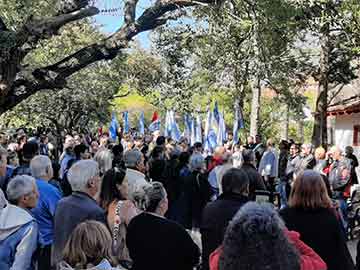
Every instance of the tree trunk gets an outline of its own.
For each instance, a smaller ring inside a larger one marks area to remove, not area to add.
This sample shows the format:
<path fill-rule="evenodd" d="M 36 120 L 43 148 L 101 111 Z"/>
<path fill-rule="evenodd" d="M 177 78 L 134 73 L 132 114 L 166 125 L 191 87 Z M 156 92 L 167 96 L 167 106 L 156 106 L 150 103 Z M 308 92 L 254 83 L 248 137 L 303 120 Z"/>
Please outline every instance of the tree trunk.
<path fill-rule="evenodd" d="M 304 143 L 305 139 L 304 141 L 304 121 L 303 119 L 299 119 L 298 122 L 298 136 L 300 140 L 299 143 L 302 143 L 300 144 Z"/>
<path fill-rule="evenodd" d="M 289 107 L 286 103 L 283 117 L 284 117 L 282 123 L 282 128 L 281 139 L 288 140 L 289 134 Z"/>
<path fill-rule="evenodd" d="M 322 29 L 322 34 L 320 38 L 321 51 L 320 54 L 320 70 L 318 92 L 316 104 L 316 109 L 314 119 L 314 126 L 312 138 L 312 142 L 315 147 L 322 146 L 326 148 L 327 146 L 327 117 L 328 99 L 329 79 L 328 81 L 329 65 L 330 43 L 330 35 L 329 26 L 327 23 Z"/>
<path fill-rule="evenodd" d="M 260 81 L 257 77 L 253 82 L 252 95 L 251 113 L 250 120 L 250 133 L 253 137 L 254 136 L 258 135 L 258 130 L 260 118 L 260 106 L 261 90 Z"/>

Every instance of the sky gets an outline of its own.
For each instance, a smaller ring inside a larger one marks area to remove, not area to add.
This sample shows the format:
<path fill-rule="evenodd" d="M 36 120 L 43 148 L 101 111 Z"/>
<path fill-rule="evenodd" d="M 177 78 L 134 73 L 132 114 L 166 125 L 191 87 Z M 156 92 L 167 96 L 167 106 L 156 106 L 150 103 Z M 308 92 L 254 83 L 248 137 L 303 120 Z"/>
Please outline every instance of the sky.
<path fill-rule="evenodd" d="M 123 23 L 123 16 L 120 14 L 113 13 L 115 14 L 100 13 L 99 15 L 95 16 L 95 23 L 98 24 L 103 32 L 110 35 L 120 28 Z M 148 31 L 140 34 L 136 36 L 135 40 L 139 42 L 140 46 L 145 49 L 150 49 L 151 47 L 150 32 Z M 118 8 L 122 11 L 122 7 L 119 3 L 123 3 L 123 1 L 105 0 L 100 3 L 106 3 L 100 6 L 96 5 L 100 10 L 104 9 Z M 139 0 L 137 7 L 136 16 L 137 18 L 141 15 L 145 8 L 151 4 L 149 0 Z"/>

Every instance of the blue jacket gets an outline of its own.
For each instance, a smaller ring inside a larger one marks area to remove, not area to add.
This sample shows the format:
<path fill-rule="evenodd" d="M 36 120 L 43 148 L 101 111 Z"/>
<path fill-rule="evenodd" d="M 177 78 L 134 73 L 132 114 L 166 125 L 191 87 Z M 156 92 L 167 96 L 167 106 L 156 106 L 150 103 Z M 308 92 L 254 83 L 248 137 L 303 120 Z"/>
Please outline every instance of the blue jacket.
<path fill-rule="evenodd" d="M 54 235 L 54 220 L 55 212 L 58 202 L 62 196 L 60 191 L 52 185 L 46 181 L 37 179 L 36 182 L 40 196 L 36 208 L 32 209 L 31 211 L 39 226 L 40 242 L 41 246 L 46 246 L 53 243 Z"/>
<path fill-rule="evenodd" d="M 0 210 L 0 270 L 34 270 L 33 255 L 37 248 L 38 238 L 38 228 L 36 222 L 29 212 L 23 209 L 7 203 L 6 207 Z"/>

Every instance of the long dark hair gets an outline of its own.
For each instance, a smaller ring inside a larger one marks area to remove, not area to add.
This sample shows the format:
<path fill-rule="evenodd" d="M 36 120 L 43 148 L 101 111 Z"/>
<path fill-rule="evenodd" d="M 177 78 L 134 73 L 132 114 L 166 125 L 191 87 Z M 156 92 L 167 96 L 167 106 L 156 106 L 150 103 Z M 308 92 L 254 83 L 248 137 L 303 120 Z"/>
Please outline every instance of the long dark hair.
<path fill-rule="evenodd" d="M 101 185 L 100 200 L 100 204 L 102 208 L 107 209 L 110 204 L 115 200 L 123 200 L 125 199 L 117 187 L 117 185 L 121 185 L 123 182 L 125 178 L 126 172 L 125 170 L 114 167 L 106 172 L 104 175 L 103 180 Z"/>

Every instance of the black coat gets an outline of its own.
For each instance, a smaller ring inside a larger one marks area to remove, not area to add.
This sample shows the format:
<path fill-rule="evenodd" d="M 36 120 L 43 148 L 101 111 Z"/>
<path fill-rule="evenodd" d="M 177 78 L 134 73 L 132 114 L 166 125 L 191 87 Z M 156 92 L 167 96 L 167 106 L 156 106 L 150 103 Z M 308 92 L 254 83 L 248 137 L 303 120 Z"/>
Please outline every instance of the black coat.
<path fill-rule="evenodd" d="M 226 229 L 229 223 L 240 208 L 242 206 L 250 200 L 246 197 L 241 195 L 235 194 L 221 194 L 216 201 L 207 204 L 203 212 L 202 220 L 201 224 L 202 246 L 203 249 L 202 252 L 203 269 L 209 269 L 209 256 L 216 248 L 220 246 L 223 241 Z"/>
<path fill-rule="evenodd" d="M 248 163 L 244 163 L 241 168 L 241 169 L 245 171 L 245 172 L 248 176 L 249 180 L 249 199 L 255 201 L 255 191 L 258 190 L 266 190 L 266 187 L 262 178 L 260 174 L 253 165 Z"/>
<path fill-rule="evenodd" d="M 58 203 L 55 214 L 54 223 L 54 242 L 52 258 L 52 266 L 60 262 L 62 258 L 62 252 L 68 239 L 70 235 L 77 225 L 87 220 L 94 220 L 99 221 L 106 224 L 106 219 L 104 210 L 97 204 L 95 200 L 85 193 L 79 192 L 74 192 L 73 194 L 60 200 Z"/>
<path fill-rule="evenodd" d="M 321 208 L 314 210 L 309 210 L 290 208 L 282 209 L 280 213 L 285 222 L 287 229 L 299 232 L 301 240 L 310 247 L 324 260 L 328 267 L 328 270 L 354 270 L 354 265 L 345 240 L 342 230 L 333 210 Z"/>
<path fill-rule="evenodd" d="M 128 226 L 127 230 L 126 241 L 130 256 L 133 261 L 133 265 L 132 270 L 192 270 L 198 264 L 200 256 L 199 249 L 185 229 L 178 224 L 164 218 L 147 213 L 142 213 L 132 219 Z"/>

